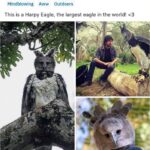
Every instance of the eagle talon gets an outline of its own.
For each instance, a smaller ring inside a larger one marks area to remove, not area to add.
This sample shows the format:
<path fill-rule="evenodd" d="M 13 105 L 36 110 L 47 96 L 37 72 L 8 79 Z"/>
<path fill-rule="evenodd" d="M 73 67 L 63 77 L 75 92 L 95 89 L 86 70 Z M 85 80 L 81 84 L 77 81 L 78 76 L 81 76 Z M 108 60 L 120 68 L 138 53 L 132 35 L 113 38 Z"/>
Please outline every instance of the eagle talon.
<path fill-rule="evenodd" d="M 133 76 L 133 80 L 134 78 L 137 83 L 139 82 L 140 83 L 144 82 L 145 78 L 145 76 L 140 74 Z"/>
<path fill-rule="evenodd" d="M 137 81 L 138 82 L 142 83 L 143 81 L 144 83 L 145 77 L 146 76 L 141 75 L 140 75 Z"/>
<path fill-rule="evenodd" d="M 143 77 L 148 78 L 149 76 L 150 75 L 146 72 L 141 70 L 139 70 L 139 74 L 145 76 Z"/>

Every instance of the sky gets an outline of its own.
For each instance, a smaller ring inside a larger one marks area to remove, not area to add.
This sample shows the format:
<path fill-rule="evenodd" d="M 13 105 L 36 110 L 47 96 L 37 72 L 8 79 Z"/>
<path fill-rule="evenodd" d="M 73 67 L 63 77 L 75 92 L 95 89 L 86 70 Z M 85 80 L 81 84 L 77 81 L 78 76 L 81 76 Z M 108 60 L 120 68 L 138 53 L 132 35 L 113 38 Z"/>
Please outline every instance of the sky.
<path fill-rule="evenodd" d="M 21 116 L 21 107 L 23 91 L 24 85 L 26 81 L 26 78 L 31 74 L 35 72 L 34 65 L 33 65 L 35 57 L 34 53 L 32 51 L 28 50 L 28 46 L 24 46 L 19 48 L 22 54 L 23 58 L 23 60 L 17 63 L 17 67 L 12 67 L 12 71 L 10 73 L 10 77 L 7 77 L 4 79 L 0 76 L 0 123 L 0 128 L 12 122 Z M 74 109 L 75 91 L 75 67 L 70 67 L 69 64 L 65 63 L 59 63 L 61 64 L 56 64 L 55 72 L 61 74 L 66 82 L 69 99 L 70 106 Z M 55 150 L 60 150 L 60 148 L 56 148 L 56 147 L 52 149 Z M 74 61 L 72 66 L 76 65 Z"/>

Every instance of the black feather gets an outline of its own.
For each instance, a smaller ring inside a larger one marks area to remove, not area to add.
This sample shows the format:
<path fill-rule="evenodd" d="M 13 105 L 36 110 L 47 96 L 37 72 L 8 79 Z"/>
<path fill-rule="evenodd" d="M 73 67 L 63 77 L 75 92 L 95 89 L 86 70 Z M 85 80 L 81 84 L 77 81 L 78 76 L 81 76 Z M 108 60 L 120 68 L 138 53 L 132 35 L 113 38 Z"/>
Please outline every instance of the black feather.
<path fill-rule="evenodd" d="M 135 36 L 135 38 L 137 42 L 141 48 L 142 49 L 143 49 L 147 56 L 150 54 L 150 40 L 140 36 Z"/>
<path fill-rule="evenodd" d="M 140 36 L 136 36 L 130 31 L 126 28 L 125 24 L 124 23 L 123 27 L 119 27 L 121 28 L 121 33 L 125 36 L 123 37 L 127 40 L 128 44 L 132 47 L 136 47 L 135 46 L 139 45 L 142 50 L 144 51 L 147 56 L 150 54 L 150 39 L 148 39 L 144 37 Z"/>
<path fill-rule="evenodd" d="M 35 100 L 32 95 L 33 94 L 32 91 L 32 87 L 30 86 L 29 88 L 29 81 L 30 83 L 34 75 L 32 74 L 28 76 L 27 79 L 27 80 L 24 87 L 22 100 L 22 104 L 21 115 L 25 115 L 23 114 L 27 113 L 32 110 L 34 106 Z"/>
<path fill-rule="evenodd" d="M 85 111 L 82 113 L 84 117 L 90 119 L 92 117 L 90 113 L 86 111 Z"/>
<path fill-rule="evenodd" d="M 57 83 L 59 88 L 58 95 L 57 94 L 58 98 L 60 98 L 61 99 L 69 105 L 68 94 L 66 89 L 66 85 L 64 80 L 62 76 L 59 74 L 55 74 L 57 79 Z"/>

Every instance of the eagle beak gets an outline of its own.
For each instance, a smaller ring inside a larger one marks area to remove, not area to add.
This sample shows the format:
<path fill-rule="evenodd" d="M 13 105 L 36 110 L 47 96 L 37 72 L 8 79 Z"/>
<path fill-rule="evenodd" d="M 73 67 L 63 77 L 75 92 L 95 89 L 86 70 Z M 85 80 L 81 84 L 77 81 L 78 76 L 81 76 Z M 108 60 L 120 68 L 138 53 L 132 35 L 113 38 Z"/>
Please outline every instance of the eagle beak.
<path fill-rule="evenodd" d="M 111 139 L 114 145 L 117 145 L 117 140 L 116 135 L 112 134 L 111 135 Z"/>

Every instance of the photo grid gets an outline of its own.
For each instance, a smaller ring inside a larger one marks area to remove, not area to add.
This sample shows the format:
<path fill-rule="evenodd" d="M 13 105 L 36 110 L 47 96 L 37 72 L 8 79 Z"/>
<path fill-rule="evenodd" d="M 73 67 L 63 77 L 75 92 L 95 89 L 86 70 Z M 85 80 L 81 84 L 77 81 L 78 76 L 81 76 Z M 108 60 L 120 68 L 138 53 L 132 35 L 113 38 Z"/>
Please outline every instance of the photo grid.
<path fill-rule="evenodd" d="M 142 21 L 84 21 L 69 21 L 67 22 L 0 22 L 0 62 L 1 66 L 0 71 L 0 88 L 2 91 L 0 94 L 0 149 L 3 150 L 150 150 L 150 22 Z"/>
<path fill-rule="evenodd" d="M 150 49 L 150 22 L 97 22 L 91 22 L 77 22 L 76 40 L 76 96 L 77 94 L 76 103 L 76 150 L 130 150 L 150 150 L 149 144 L 150 126 L 150 118 L 149 114 L 150 110 L 150 84 L 149 79 L 150 69 L 150 61 L 149 57 Z"/>

